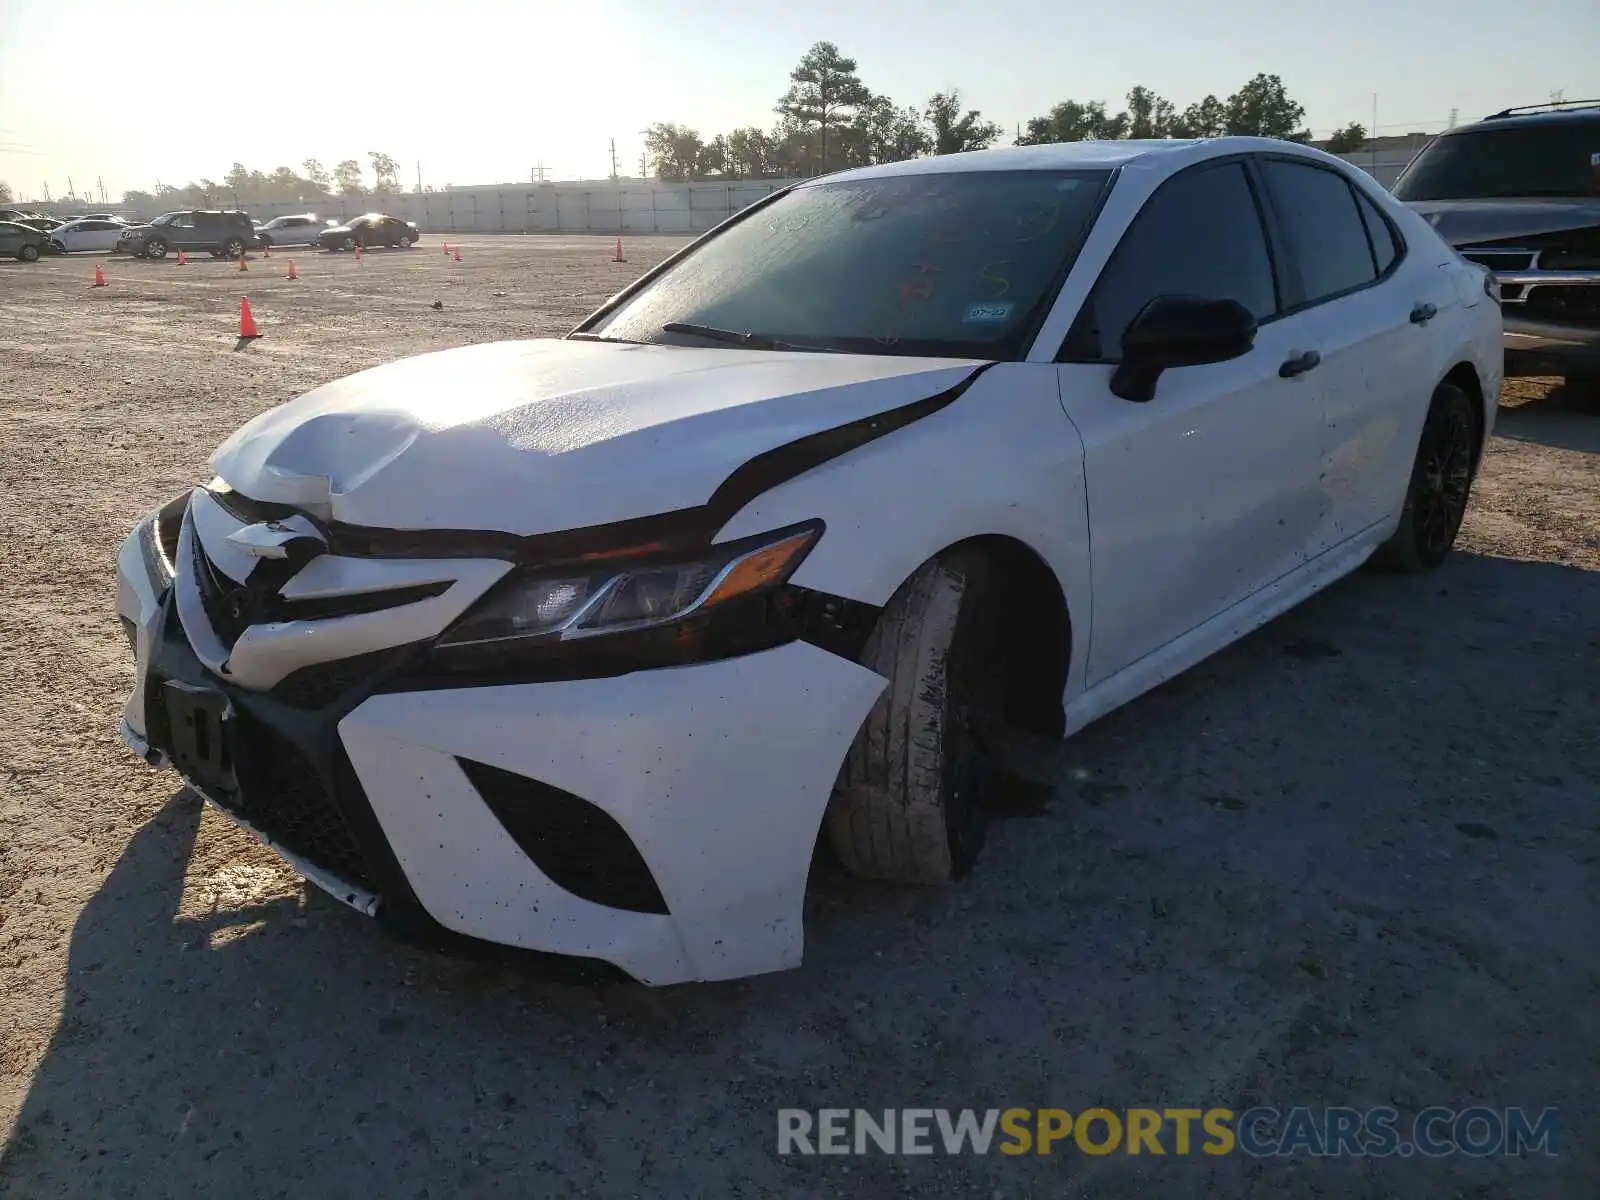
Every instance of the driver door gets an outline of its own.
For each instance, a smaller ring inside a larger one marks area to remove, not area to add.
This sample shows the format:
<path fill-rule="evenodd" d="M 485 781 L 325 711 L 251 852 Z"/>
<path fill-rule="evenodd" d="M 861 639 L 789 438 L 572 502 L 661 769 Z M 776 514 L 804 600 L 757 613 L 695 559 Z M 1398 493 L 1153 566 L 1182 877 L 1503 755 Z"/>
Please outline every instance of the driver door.
<path fill-rule="evenodd" d="M 1086 682 L 1090 687 L 1140 660 L 1292 570 L 1308 558 L 1327 508 L 1319 483 L 1324 400 L 1317 370 L 1294 371 L 1317 346 L 1309 316 L 1281 313 L 1280 290 L 1252 174 L 1243 159 L 1200 164 L 1169 179 L 1148 199 L 1106 265 L 1067 337 L 1058 368 L 1063 404 L 1084 440 L 1092 570 L 1092 620 Z M 1118 398 L 1109 387 L 1124 330 L 1149 301 L 1164 294 L 1238 300 L 1261 322 L 1251 351 L 1224 362 L 1167 369 L 1148 403 Z"/>

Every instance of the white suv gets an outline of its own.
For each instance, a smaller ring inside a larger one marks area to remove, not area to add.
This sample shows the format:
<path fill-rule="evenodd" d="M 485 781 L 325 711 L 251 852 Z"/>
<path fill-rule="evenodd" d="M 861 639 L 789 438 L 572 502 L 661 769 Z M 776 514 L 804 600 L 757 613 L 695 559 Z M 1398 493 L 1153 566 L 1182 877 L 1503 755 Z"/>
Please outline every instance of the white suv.
<path fill-rule="evenodd" d="M 256 232 L 264 246 L 303 245 L 316 245 L 321 231 L 333 223 L 320 220 L 313 214 L 301 214 L 273 218 L 257 228 Z"/>

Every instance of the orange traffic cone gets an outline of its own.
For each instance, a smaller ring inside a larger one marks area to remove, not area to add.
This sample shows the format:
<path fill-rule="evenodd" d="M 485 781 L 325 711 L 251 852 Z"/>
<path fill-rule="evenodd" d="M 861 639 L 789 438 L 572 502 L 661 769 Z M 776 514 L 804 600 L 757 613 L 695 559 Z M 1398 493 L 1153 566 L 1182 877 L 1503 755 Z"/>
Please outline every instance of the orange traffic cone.
<path fill-rule="evenodd" d="M 615 252 L 613 262 L 620 263 L 626 262 L 623 253 L 620 235 L 616 240 Z"/>
<path fill-rule="evenodd" d="M 262 257 L 265 259 L 270 258 L 270 245 L 264 245 L 262 249 Z"/>
<path fill-rule="evenodd" d="M 188 260 L 185 253 L 180 249 L 177 256 L 176 265 L 187 265 Z"/>
<path fill-rule="evenodd" d="M 362 243 L 358 241 L 355 248 L 355 261 L 360 262 L 362 253 Z"/>
<path fill-rule="evenodd" d="M 238 260 L 238 269 L 240 272 L 244 272 L 248 270 L 246 263 L 245 256 L 241 253 Z"/>
<path fill-rule="evenodd" d="M 251 310 L 250 304 L 247 297 L 241 297 L 239 335 L 240 339 L 254 339 L 261 336 L 256 327 Z"/>
<path fill-rule="evenodd" d="M 107 281 L 105 280 L 101 266 L 97 264 L 95 268 L 94 276 L 94 280 L 91 287 L 103 287 L 108 286 Z"/>
<path fill-rule="evenodd" d="M 447 241 L 442 243 L 443 250 L 443 254 L 448 257 L 451 252 L 451 247 Z"/>
<path fill-rule="evenodd" d="M 462 261 L 460 255 L 459 246 L 452 248 L 452 257 L 454 262 L 458 263 Z"/>
<path fill-rule="evenodd" d="M 288 266 L 287 279 L 294 280 L 298 278 L 295 264 L 293 260 L 289 260 Z"/>

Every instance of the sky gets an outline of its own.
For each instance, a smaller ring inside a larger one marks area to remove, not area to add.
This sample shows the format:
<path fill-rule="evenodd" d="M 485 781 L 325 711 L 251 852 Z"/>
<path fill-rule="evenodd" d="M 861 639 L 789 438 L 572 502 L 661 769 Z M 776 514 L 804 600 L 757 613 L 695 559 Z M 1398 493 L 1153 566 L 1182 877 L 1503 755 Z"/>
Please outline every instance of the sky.
<path fill-rule="evenodd" d="M 266 171 L 316 156 L 326 166 L 376 150 L 400 160 L 404 183 L 433 185 L 524 181 L 541 161 L 555 180 L 608 176 L 614 138 L 621 174 L 638 174 L 643 128 L 656 121 L 684 122 L 708 137 L 741 125 L 770 126 L 790 69 L 814 41 L 831 40 L 856 61 L 865 84 L 908 105 L 951 87 L 1007 131 L 1065 99 L 1104 100 L 1116 111 L 1130 88 L 1141 83 L 1183 106 L 1212 92 L 1224 97 L 1257 72 L 1279 74 L 1317 136 L 1356 120 L 1385 134 L 1444 128 L 1455 108 L 1464 122 L 1510 105 L 1600 96 L 1600 5 L 1594 0 L 1342 0 L 1338 4 L 1295 0 L 1127 0 L 1089 5 L 1063 0 L 872 0 L 769 4 L 716 0 L 453 1 L 449 3 L 281 0 L 234 10 L 213 0 L 0 0 L 0 176 L 21 198 L 75 192 L 116 202 L 123 190 L 222 177 L 234 161 Z M 227 49 L 224 29 L 256 30 Z"/>

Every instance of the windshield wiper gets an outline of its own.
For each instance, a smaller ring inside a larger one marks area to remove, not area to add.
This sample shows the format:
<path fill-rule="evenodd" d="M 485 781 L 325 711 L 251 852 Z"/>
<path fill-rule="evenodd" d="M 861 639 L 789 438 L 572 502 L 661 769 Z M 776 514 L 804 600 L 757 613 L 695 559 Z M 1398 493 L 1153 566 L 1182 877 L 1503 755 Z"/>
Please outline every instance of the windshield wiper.
<path fill-rule="evenodd" d="M 840 352 L 835 346 L 790 341 L 766 334 L 739 331 L 701 324 L 681 322 L 668 322 L 661 327 L 662 332 L 696 336 L 709 340 L 754 349 L 781 351 Z"/>
<path fill-rule="evenodd" d="M 588 332 L 573 332 L 565 336 L 565 340 L 577 340 L 599 342 L 638 344 L 645 344 L 633 339 L 616 338 Z"/>
<path fill-rule="evenodd" d="M 780 349 L 780 343 L 768 336 L 700 324 L 680 322 L 668 322 L 661 327 L 662 332 L 690 335 L 725 343 L 761 349 Z"/>

